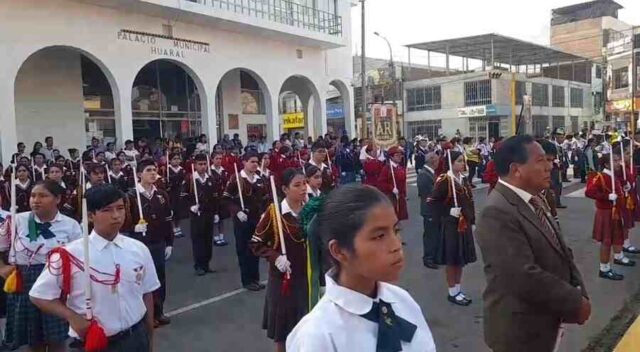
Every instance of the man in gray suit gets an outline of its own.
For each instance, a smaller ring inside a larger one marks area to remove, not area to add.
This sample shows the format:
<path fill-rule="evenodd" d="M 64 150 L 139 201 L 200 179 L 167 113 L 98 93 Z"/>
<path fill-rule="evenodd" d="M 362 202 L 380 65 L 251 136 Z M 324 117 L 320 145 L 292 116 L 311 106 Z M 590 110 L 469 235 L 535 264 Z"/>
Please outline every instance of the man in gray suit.
<path fill-rule="evenodd" d="M 504 141 L 495 156 L 496 170 L 500 178 L 479 218 L 476 232 L 483 258 L 487 284 L 484 294 L 484 330 L 486 343 L 494 352 L 552 352 L 557 343 L 559 330 L 563 324 L 584 324 L 590 315 L 591 308 L 581 275 L 574 263 L 572 251 L 567 247 L 559 227 L 549 213 L 549 209 L 539 196 L 540 192 L 549 187 L 551 182 L 550 173 L 552 166 L 546 159 L 542 148 L 531 136 L 514 136 Z"/>
<path fill-rule="evenodd" d="M 420 200 L 420 208 L 424 226 L 423 241 L 423 263 L 425 267 L 432 269 L 438 269 L 438 265 L 434 263 L 435 258 L 441 237 L 439 223 L 433 219 L 433 212 L 431 203 L 427 202 L 434 188 L 435 176 L 435 171 L 439 162 L 439 158 L 434 152 L 426 154 L 424 167 L 418 171 L 417 181 L 418 193 Z"/>

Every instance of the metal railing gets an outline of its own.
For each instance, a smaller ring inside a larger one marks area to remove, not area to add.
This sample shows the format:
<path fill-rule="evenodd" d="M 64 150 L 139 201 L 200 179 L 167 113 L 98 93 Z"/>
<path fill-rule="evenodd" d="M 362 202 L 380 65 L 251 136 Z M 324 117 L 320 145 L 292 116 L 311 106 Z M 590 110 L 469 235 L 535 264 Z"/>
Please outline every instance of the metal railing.
<path fill-rule="evenodd" d="M 342 36 L 342 17 L 335 14 L 299 4 L 289 0 L 184 0 L 191 2 L 202 4 L 225 10 L 258 18 L 267 19 L 275 22 L 335 36 Z"/>

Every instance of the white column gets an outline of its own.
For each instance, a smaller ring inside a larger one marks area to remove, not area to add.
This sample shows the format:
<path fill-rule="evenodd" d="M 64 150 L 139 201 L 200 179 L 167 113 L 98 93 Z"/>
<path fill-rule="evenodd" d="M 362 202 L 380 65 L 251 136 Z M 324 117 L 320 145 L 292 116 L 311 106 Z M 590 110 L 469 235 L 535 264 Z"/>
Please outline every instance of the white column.
<path fill-rule="evenodd" d="M 14 79 L 9 79 L 5 77 L 0 80 L 0 147 L 2 155 L 2 160 L 4 167 L 8 166 L 11 160 L 11 155 L 16 152 L 17 138 L 17 129 L 14 94 Z"/>
<path fill-rule="evenodd" d="M 271 99 L 270 104 L 265 104 L 267 129 L 267 141 L 270 145 L 274 140 L 278 139 L 281 133 L 281 120 L 279 112 L 279 88 L 274 90 L 270 89 L 270 91 L 274 92 L 278 92 L 271 94 Z"/>
<path fill-rule="evenodd" d="M 356 124 L 353 105 L 353 88 L 349 86 L 344 92 L 341 92 L 343 103 L 343 110 L 345 122 L 345 127 L 350 138 L 355 138 L 357 133 L 356 128 Z"/>
<path fill-rule="evenodd" d="M 314 103 L 313 110 L 314 127 L 316 136 L 323 135 L 327 133 L 326 93 L 319 92 L 317 96 L 313 96 Z"/>
<path fill-rule="evenodd" d="M 114 95 L 114 104 L 116 128 L 117 148 L 124 147 L 124 142 L 127 140 L 133 140 L 132 105 L 131 101 L 133 82 L 133 78 L 116 77 L 116 80 L 118 89 Z"/>
<path fill-rule="evenodd" d="M 209 86 L 201 96 L 201 106 L 202 132 L 207 135 L 209 142 L 210 149 L 212 150 L 214 145 L 218 143 L 217 128 L 217 113 L 216 102 L 217 86 Z"/>

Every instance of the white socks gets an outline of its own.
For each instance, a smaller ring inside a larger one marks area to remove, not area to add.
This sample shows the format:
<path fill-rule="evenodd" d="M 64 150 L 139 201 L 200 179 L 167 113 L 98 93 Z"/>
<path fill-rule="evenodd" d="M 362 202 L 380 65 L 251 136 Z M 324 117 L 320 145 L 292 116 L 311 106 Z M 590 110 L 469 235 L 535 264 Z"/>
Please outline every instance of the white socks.
<path fill-rule="evenodd" d="M 626 239 L 624 242 L 624 243 L 623 247 L 626 248 L 627 248 L 631 247 L 631 244 L 629 239 Z"/>
<path fill-rule="evenodd" d="M 600 271 L 603 272 L 607 272 L 611 270 L 610 264 L 608 263 L 600 263 Z"/>
<path fill-rule="evenodd" d="M 617 260 L 623 260 L 625 257 L 623 253 L 621 252 L 619 253 L 614 253 L 614 258 Z"/>
<path fill-rule="evenodd" d="M 449 296 L 453 296 L 451 297 L 457 296 L 460 292 L 460 285 L 455 285 L 454 287 L 450 287 L 448 288 Z"/>

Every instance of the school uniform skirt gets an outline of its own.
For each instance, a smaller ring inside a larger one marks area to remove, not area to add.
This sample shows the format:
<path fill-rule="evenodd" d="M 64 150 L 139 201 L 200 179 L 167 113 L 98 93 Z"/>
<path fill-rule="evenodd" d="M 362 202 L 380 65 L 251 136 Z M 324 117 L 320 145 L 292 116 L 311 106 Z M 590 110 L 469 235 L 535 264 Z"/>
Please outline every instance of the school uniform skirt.
<path fill-rule="evenodd" d="M 51 343 L 61 344 L 67 340 L 68 336 L 69 326 L 66 321 L 57 317 L 41 312 L 36 306 L 32 304 L 29 298 L 29 292 L 38 277 L 44 268 L 43 264 L 27 266 L 17 266 L 17 270 L 20 270 L 23 281 L 23 292 L 10 294 L 7 295 L 7 317 L 5 339 L 5 343 L 10 347 L 14 349 L 24 345 L 34 346 Z"/>
<path fill-rule="evenodd" d="M 469 224 L 467 230 L 463 233 L 458 232 L 458 219 L 448 215 L 441 219 L 440 231 L 442 232 L 441 241 L 436 254 L 435 263 L 439 265 L 460 266 L 464 266 L 477 260 L 474 238 L 472 231 L 472 225 Z"/>
<path fill-rule="evenodd" d="M 593 235 L 593 239 L 607 246 L 616 245 L 623 245 L 624 241 L 624 232 L 621 219 L 613 220 L 612 209 L 601 209 L 597 208 L 594 216 Z M 621 214 L 617 214 L 618 218 Z"/>
<path fill-rule="evenodd" d="M 284 297 L 281 292 L 282 286 L 283 274 L 276 269 L 274 265 L 270 265 L 270 274 L 267 286 L 262 326 L 267 332 L 267 337 L 271 339 L 275 342 L 285 342 L 289 334 L 297 324 L 308 312 L 309 301 L 307 276 L 298 271 L 292 273 L 291 277 L 289 295 Z"/>

